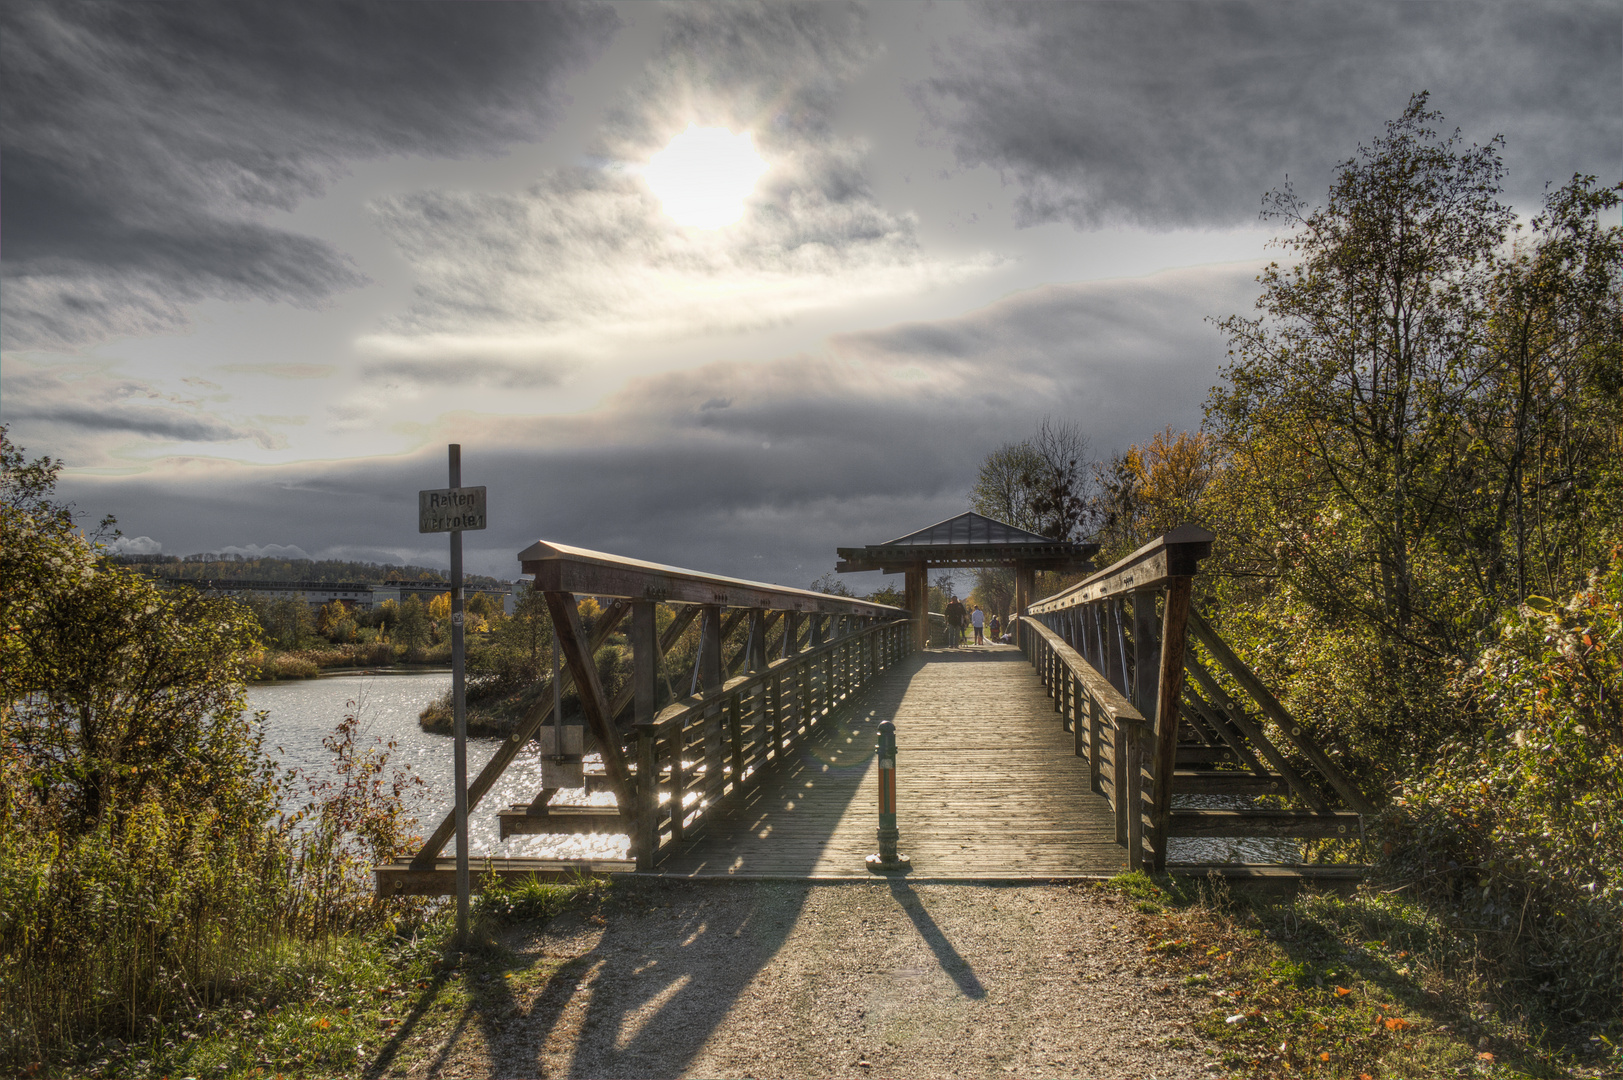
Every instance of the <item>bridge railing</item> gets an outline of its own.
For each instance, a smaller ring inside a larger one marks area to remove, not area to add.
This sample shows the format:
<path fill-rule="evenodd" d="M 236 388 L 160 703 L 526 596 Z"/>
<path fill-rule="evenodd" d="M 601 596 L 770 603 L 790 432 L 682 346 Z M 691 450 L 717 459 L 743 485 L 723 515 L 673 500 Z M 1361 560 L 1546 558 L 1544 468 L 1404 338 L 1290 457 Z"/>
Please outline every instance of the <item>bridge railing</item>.
<path fill-rule="evenodd" d="M 600 753 L 603 773 L 584 777 L 588 787 L 613 791 L 615 807 L 551 805 L 558 788 L 542 787 L 531 802 L 499 811 L 501 835 L 603 832 L 627 834 L 635 868 L 651 869 L 662 851 L 743 790 L 764 765 L 786 754 L 865 684 L 913 650 L 906 610 L 861 600 L 693 571 L 555 543 L 537 542 L 518 555 L 524 572 L 532 575 L 552 618 L 562 659 L 558 691 L 575 687 L 586 724 L 581 749 Z M 411 860 L 376 868 L 379 895 L 442 894 L 454 890 L 453 860 L 440 857 L 455 832 L 455 813 L 448 813 Z M 553 716 L 554 693 L 544 686 L 530 708 L 468 786 L 469 813 Z M 695 621 L 700 629 L 690 694 L 662 704 L 660 685 L 665 656 Z M 480 873 L 514 874 L 631 869 L 612 860 L 541 860 L 472 855 Z M 614 634 L 623 634 L 632 652 L 631 682 L 610 699 L 594 657 Z M 611 600 L 586 633 L 579 615 L 578 601 L 588 596 Z M 662 633 L 658 627 L 660 605 L 675 611 Z M 776 658 L 766 654 L 775 629 L 780 629 Z"/>
<path fill-rule="evenodd" d="M 1077 754 L 1089 758 L 1095 787 L 1117 808 L 1119 838 L 1129 846 L 1129 864 L 1164 868 L 1170 836 L 1350 837 L 1360 835 L 1360 816 L 1374 809 L 1366 797 L 1191 605 L 1192 582 L 1215 537 L 1202 529 L 1182 525 L 1073 587 L 1031 605 L 1021 624 L 1021 644 L 1043 678 L 1067 728 L 1078 731 Z M 1172 809 L 1173 794 L 1282 795 L 1301 809 Z M 1100 703 L 1100 681 L 1137 709 L 1141 724 L 1120 725 Z M 1113 773 L 1127 782 L 1106 785 Z"/>

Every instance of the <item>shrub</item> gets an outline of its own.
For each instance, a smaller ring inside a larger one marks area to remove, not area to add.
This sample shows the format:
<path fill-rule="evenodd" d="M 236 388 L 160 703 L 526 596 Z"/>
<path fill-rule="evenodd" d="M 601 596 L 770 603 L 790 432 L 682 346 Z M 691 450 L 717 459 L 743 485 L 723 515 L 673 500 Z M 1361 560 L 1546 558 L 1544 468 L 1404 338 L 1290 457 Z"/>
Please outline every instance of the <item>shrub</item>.
<path fill-rule="evenodd" d="M 1507 970 L 1564 1020 L 1616 1014 L 1623 1001 L 1619 927 L 1623 925 L 1623 552 L 1620 548 L 1608 569 L 1562 604 L 1537 596 L 1502 619 L 1498 641 L 1456 680 L 1462 706 L 1485 716 L 1480 736 L 1450 742 L 1429 764 L 1419 764 L 1384 822 L 1389 856 L 1429 894 L 1453 900 Z"/>

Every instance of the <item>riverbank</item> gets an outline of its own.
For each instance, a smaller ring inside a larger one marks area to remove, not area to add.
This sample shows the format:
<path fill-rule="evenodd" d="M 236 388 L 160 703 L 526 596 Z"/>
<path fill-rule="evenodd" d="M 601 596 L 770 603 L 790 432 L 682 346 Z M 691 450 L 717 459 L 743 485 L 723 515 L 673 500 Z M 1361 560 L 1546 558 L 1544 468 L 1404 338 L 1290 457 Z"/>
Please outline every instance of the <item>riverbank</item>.
<path fill-rule="evenodd" d="M 265 683 L 312 678 L 347 671 L 381 674 L 390 671 L 421 673 L 450 667 L 450 643 L 424 648 L 410 648 L 385 642 L 373 642 L 364 644 L 337 645 L 291 650 L 263 650 L 250 654 L 247 681 L 251 683 Z"/>

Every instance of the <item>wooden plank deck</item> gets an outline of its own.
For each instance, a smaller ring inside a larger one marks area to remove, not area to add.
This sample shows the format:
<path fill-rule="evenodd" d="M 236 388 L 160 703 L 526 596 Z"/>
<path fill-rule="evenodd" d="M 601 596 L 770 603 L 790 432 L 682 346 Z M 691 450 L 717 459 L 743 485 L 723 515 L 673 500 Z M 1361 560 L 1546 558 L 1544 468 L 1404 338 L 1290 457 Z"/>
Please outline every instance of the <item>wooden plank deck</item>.
<path fill-rule="evenodd" d="M 1089 791 L 1087 769 L 1022 653 L 1008 645 L 919 653 L 880 678 L 838 721 L 784 764 L 768 770 L 741 802 L 671 849 L 653 873 L 678 877 L 869 878 L 863 859 L 877 849 L 877 770 L 873 754 L 879 722 L 888 718 L 896 725 L 899 850 L 911 858 L 914 878 L 1000 879 L 1107 876 L 1126 870 L 1126 850 L 1115 843 L 1115 824 L 1104 799 Z"/>

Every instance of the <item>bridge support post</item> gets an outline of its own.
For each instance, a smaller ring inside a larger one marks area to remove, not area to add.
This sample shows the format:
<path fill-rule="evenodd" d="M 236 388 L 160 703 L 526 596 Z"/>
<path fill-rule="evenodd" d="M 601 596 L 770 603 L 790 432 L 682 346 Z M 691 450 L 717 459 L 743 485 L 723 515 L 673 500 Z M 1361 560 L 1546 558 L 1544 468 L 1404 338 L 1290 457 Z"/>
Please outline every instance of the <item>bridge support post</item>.
<path fill-rule="evenodd" d="M 638 870 L 651 870 L 658 844 L 657 831 L 658 796 L 657 756 L 652 727 L 657 708 L 658 637 L 655 604 L 651 601 L 633 601 L 631 605 L 631 623 L 628 636 L 633 652 L 633 724 L 638 726 L 634 811 L 632 815 L 631 854 L 636 861 Z"/>
<path fill-rule="evenodd" d="M 905 581 L 906 605 L 912 616 L 915 648 L 922 651 L 928 644 L 928 584 L 927 569 L 922 562 L 905 572 Z"/>

